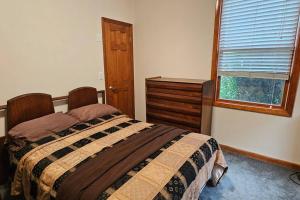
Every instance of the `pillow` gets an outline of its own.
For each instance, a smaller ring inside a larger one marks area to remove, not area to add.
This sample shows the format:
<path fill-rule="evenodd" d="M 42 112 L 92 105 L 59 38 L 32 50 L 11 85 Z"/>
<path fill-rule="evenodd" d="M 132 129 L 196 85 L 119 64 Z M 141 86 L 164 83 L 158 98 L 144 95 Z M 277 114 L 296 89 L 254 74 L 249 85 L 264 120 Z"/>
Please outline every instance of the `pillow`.
<path fill-rule="evenodd" d="M 105 115 L 112 114 L 116 112 L 120 112 L 117 109 L 109 105 L 105 104 L 93 104 L 89 105 L 78 108 L 72 110 L 67 113 L 68 114 L 73 117 L 77 119 L 82 122 L 85 122 L 94 119 L 98 117 L 101 117 Z"/>
<path fill-rule="evenodd" d="M 55 113 L 48 115 L 35 119 L 21 123 L 11 129 L 8 133 L 11 138 L 16 139 L 24 138 L 30 141 L 34 141 L 44 137 L 48 135 L 53 134 L 53 132 L 58 132 L 66 129 L 80 122 L 76 119 L 68 115 L 64 114 L 61 112 L 58 113 Z"/>

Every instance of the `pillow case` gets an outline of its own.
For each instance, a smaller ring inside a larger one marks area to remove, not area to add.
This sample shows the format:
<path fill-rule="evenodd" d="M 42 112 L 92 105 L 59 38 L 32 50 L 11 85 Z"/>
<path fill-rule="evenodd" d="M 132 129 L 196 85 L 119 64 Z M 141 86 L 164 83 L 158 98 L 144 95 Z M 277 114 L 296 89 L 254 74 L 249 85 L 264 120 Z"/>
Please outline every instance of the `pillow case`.
<path fill-rule="evenodd" d="M 35 119 L 28 121 L 22 123 L 17 125 L 10 130 L 9 130 L 8 134 L 11 138 L 16 139 L 21 139 L 19 138 L 25 139 L 30 141 L 34 141 L 44 137 L 48 135 L 53 134 L 53 132 L 58 132 L 66 129 L 80 122 L 77 119 L 70 116 L 61 112 L 58 112 Z"/>
<path fill-rule="evenodd" d="M 74 109 L 68 112 L 67 114 L 77 119 L 82 122 L 84 122 L 106 115 L 112 114 L 116 112 L 119 112 L 119 110 L 109 105 L 105 104 L 92 104 L 90 105 L 89 105 Z"/>

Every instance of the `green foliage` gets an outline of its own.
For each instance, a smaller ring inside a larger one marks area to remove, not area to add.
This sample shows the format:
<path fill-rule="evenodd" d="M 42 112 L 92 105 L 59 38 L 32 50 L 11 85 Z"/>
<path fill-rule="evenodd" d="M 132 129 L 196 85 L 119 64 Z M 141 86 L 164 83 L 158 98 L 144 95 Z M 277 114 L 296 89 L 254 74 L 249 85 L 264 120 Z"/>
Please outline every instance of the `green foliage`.
<path fill-rule="evenodd" d="M 233 77 L 223 77 L 221 78 L 220 91 L 220 97 L 224 99 L 236 99 L 237 97 L 237 83 L 235 78 Z"/>
<path fill-rule="evenodd" d="M 281 80 L 266 79 L 256 78 L 234 77 L 229 77 L 221 76 L 220 97 L 221 99 L 236 100 L 250 102 L 260 103 L 267 104 L 280 105 L 282 100 L 283 93 L 285 81 Z"/>

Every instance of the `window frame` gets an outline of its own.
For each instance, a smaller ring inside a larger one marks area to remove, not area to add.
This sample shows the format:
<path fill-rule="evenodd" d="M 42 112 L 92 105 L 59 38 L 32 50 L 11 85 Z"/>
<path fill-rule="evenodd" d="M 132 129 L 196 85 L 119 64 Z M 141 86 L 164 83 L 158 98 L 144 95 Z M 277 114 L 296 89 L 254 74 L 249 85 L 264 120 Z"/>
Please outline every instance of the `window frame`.
<path fill-rule="evenodd" d="M 223 0 L 217 0 L 216 3 L 215 17 L 214 34 L 213 43 L 212 62 L 211 79 L 215 81 L 215 87 L 214 106 L 219 107 L 248 111 L 267 114 L 280 116 L 291 117 L 293 112 L 298 85 L 300 72 L 300 20 L 298 20 L 298 24 L 295 42 L 295 49 L 293 55 L 291 66 L 290 79 L 285 82 L 284 91 L 282 100 L 282 104 L 280 106 L 263 104 L 231 100 L 219 99 L 220 89 L 220 77 L 217 75 L 219 58 L 219 43 L 221 24 L 221 20 L 223 4 Z"/>

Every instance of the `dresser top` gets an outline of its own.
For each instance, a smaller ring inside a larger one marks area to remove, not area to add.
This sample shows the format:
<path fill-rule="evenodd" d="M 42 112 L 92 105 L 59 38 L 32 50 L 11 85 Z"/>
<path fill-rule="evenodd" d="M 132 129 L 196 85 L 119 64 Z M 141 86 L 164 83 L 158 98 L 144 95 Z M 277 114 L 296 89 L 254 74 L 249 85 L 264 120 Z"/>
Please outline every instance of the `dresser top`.
<path fill-rule="evenodd" d="M 185 83 L 202 84 L 205 82 L 207 82 L 207 80 L 197 79 L 193 79 L 179 78 L 175 78 L 159 77 L 155 77 L 151 78 L 147 78 L 146 80 L 156 81 L 161 82 L 170 82 Z"/>

